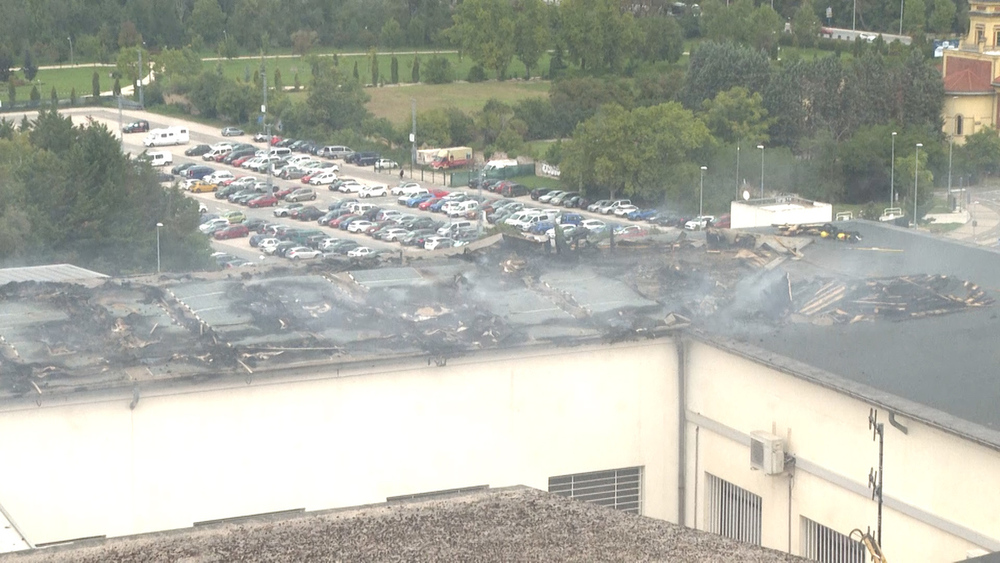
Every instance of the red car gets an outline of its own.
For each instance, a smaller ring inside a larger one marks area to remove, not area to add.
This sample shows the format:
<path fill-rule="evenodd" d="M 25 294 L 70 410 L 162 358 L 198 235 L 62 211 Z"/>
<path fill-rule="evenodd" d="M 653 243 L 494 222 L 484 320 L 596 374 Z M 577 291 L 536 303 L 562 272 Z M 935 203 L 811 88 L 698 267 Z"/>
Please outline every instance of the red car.
<path fill-rule="evenodd" d="M 442 198 L 448 196 L 450 192 L 446 190 L 440 189 L 432 189 L 430 190 L 429 190 L 432 195 L 437 198 Z"/>
<path fill-rule="evenodd" d="M 339 228 L 342 221 L 350 217 L 358 217 L 358 214 L 349 213 L 340 216 L 335 219 L 331 220 L 328 225 L 333 228 Z"/>
<path fill-rule="evenodd" d="M 254 208 L 263 207 L 271 207 L 277 205 L 279 200 L 272 194 L 265 194 L 248 201 L 248 207 Z"/>
<path fill-rule="evenodd" d="M 238 158 L 232 161 L 231 164 L 235 167 L 241 167 L 243 163 L 244 163 L 251 158 L 253 158 L 253 155 L 249 155 L 247 156 Z"/>
<path fill-rule="evenodd" d="M 289 194 L 296 190 L 294 188 L 285 188 L 278 191 L 274 192 L 274 196 L 279 199 L 282 199 Z"/>
<path fill-rule="evenodd" d="M 234 224 L 215 232 L 214 237 L 220 240 L 225 239 L 245 237 L 249 236 L 249 230 L 245 224 Z"/>
<path fill-rule="evenodd" d="M 421 210 L 429 210 L 430 206 L 440 202 L 441 198 L 439 197 L 433 197 L 421 203 L 417 206 Z"/>
<path fill-rule="evenodd" d="M 270 141 L 270 145 L 276 145 L 283 140 L 280 136 L 272 136 L 272 137 Z"/>

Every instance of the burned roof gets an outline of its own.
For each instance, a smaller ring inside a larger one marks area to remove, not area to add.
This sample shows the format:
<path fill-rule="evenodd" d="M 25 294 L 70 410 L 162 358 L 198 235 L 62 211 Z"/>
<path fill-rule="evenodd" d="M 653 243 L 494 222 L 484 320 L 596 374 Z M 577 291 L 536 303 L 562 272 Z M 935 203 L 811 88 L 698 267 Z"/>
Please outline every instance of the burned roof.
<path fill-rule="evenodd" d="M 1000 363 L 996 300 L 1000 286 L 1000 253 L 872 222 L 837 223 L 857 236 L 823 238 L 814 233 L 765 229 L 753 232 L 724 230 L 637 241 L 614 248 L 590 248 L 557 256 L 518 242 L 490 247 L 453 257 L 367 267 L 320 264 L 253 270 L 241 274 L 205 273 L 141 280 L 104 280 L 85 285 L 24 282 L 0 286 L 0 400 L 96 387 L 131 386 L 136 382 L 241 376 L 261 370 L 417 356 L 446 357 L 487 349 L 655 337 L 684 328 L 755 347 L 762 361 L 776 354 L 933 409 L 989 429 L 1000 430 L 1000 411 L 993 408 L 994 386 L 987 369 Z"/>
<path fill-rule="evenodd" d="M 798 557 L 673 524 L 522 487 L 509 488 L 314 513 L 293 517 L 265 517 L 236 524 L 215 524 L 199 528 L 98 541 L 16 554 L 17 561 L 28 563 L 176 560 L 193 561 L 477 561 L 660 561 L 769 563 L 806 561 Z"/>

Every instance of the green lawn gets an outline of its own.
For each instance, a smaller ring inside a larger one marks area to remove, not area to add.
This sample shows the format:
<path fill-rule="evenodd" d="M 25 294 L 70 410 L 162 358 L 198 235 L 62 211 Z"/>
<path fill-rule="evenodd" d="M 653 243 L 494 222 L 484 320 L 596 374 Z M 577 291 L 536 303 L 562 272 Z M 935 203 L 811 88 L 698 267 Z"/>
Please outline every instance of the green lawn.
<path fill-rule="evenodd" d="M 16 100 L 22 102 L 30 99 L 30 93 L 33 85 L 37 86 L 42 101 L 47 102 L 50 98 L 51 90 L 54 86 L 60 99 L 70 98 L 71 89 L 75 88 L 78 100 L 91 95 L 92 91 L 92 74 L 97 71 L 101 81 L 101 91 L 112 91 L 113 81 L 108 75 L 114 67 L 94 66 L 78 66 L 72 67 L 65 67 L 58 69 L 40 69 L 32 83 L 17 87 L 16 92 Z M 5 104 L 9 103 L 9 99 L 7 87 L 5 83 L 0 88 L 0 98 Z M 23 75 L 20 71 L 12 72 L 12 76 L 23 79 Z M 123 86 L 128 86 L 127 80 Z"/>
<path fill-rule="evenodd" d="M 411 116 L 411 99 L 416 100 L 417 112 L 423 112 L 434 109 L 455 108 L 470 113 L 480 110 L 488 99 L 495 98 L 508 103 L 513 103 L 526 98 L 547 96 L 549 88 L 549 81 L 515 81 L 495 82 L 489 81 L 481 83 L 456 83 L 440 85 L 430 85 L 424 84 L 391 86 L 367 89 L 371 99 L 368 105 L 369 110 L 378 117 L 385 117 L 395 124 L 409 123 Z"/>

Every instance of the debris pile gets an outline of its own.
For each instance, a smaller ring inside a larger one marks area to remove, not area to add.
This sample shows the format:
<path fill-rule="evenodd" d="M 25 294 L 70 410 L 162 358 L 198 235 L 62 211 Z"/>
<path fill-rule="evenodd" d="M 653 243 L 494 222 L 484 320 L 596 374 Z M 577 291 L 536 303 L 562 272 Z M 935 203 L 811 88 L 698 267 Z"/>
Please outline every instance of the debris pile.
<path fill-rule="evenodd" d="M 914 275 L 890 278 L 845 282 L 826 279 L 793 284 L 788 280 L 789 297 L 793 303 L 793 320 L 803 320 L 820 324 L 869 321 L 879 317 L 897 320 L 952 313 L 971 308 L 991 305 L 994 301 L 978 285 L 943 275 Z"/>

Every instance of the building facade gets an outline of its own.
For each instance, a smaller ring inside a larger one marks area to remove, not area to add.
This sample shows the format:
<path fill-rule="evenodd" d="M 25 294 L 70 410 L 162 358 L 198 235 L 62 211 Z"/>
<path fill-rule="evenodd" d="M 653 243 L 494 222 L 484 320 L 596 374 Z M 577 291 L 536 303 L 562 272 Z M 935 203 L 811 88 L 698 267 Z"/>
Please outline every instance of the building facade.
<path fill-rule="evenodd" d="M 997 128 L 1000 123 L 1000 99 L 997 94 L 1000 83 L 1000 3 L 996 0 L 970 1 L 969 10 L 969 31 L 961 41 L 957 50 L 944 50 L 942 72 L 946 96 L 943 111 L 944 133 L 961 145 L 967 136 L 975 133 L 985 127 Z"/>

